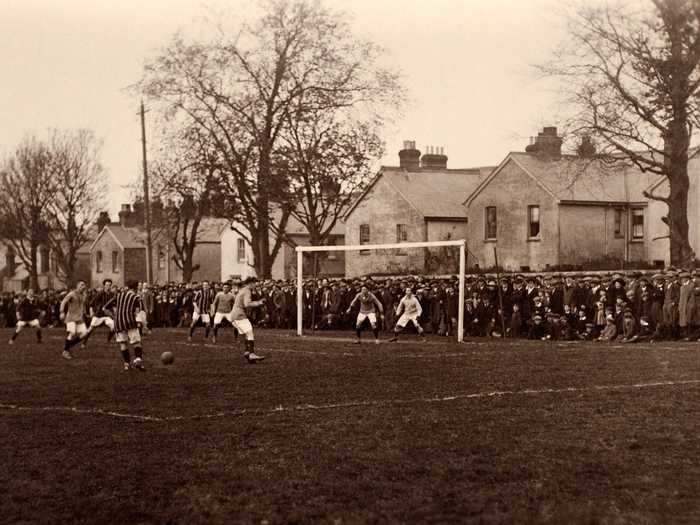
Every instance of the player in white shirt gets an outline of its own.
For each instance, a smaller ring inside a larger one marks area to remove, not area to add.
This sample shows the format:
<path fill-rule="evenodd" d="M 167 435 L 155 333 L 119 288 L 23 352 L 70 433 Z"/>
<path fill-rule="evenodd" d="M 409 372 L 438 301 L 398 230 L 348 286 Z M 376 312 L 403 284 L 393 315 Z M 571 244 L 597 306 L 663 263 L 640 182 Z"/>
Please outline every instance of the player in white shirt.
<path fill-rule="evenodd" d="M 405 295 L 400 301 L 396 311 L 396 315 L 400 316 L 394 329 L 394 336 L 388 341 L 396 343 L 399 334 L 406 326 L 411 321 L 420 335 L 425 339 L 423 335 L 423 330 L 418 320 L 422 313 L 422 307 L 417 297 L 412 292 L 412 288 L 406 288 Z"/>

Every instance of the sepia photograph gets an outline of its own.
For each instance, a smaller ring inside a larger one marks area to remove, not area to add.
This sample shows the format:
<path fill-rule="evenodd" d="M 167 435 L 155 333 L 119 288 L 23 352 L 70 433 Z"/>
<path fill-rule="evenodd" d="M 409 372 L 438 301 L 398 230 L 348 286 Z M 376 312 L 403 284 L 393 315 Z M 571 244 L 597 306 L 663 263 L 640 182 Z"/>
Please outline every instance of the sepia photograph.
<path fill-rule="evenodd" d="M 700 244 L 700 0 L 0 0 L 0 328 L 0 524 L 88 524 L 690 524 L 700 520 Z"/>

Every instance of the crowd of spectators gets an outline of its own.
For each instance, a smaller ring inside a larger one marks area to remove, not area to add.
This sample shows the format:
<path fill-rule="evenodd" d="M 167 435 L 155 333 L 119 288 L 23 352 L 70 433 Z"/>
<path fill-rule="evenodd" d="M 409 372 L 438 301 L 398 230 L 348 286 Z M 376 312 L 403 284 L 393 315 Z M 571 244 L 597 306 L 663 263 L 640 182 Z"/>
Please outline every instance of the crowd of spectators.
<path fill-rule="evenodd" d="M 550 340 L 590 340 L 632 342 L 644 340 L 678 339 L 693 340 L 700 338 L 700 273 L 672 269 L 652 276 L 639 273 L 567 276 L 509 275 L 500 278 L 466 275 L 464 319 L 465 337 L 505 337 Z M 302 299 L 304 326 L 307 330 L 354 330 L 356 311 L 345 312 L 362 286 L 368 286 L 384 307 L 384 330 L 392 330 L 396 320 L 396 308 L 407 287 L 412 289 L 423 307 L 420 322 L 426 333 L 442 336 L 455 336 L 457 327 L 459 290 L 457 277 L 435 279 L 421 276 L 395 278 L 311 279 L 305 281 Z M 172 283 L 154 286 L 140 285 L 139 290 L 151 327 L 189 327 L 193 310 L 193 299 L 199 283 Z M 296 329 L 297 303 L 295 281 L 259 281 L 256 299 L 265 298 L 265 305 L 250 312 L 249 316 L 254 326 L 280 329 Z M 65 292 L 46 290 L 36 294 L 43 326 L 59 325 L 59 304 Z M 22 293 L 3 293 L 0 305 L 0 326 L 13 327 L 16 321 L 15 307 Z M 214 290 L 219 292 L 223 283 L 211 283 Z M 97 288 L 89 291 L 89 295 L 97 293 Z"/>

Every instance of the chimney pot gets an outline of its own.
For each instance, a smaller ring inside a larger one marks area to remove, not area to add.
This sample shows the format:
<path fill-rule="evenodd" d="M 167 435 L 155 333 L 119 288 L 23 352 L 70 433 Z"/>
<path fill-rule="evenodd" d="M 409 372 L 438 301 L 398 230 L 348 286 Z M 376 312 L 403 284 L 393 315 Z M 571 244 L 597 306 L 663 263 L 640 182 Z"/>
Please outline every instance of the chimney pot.
<path fill-rule="evenodd" d="M 418 170 L 420 166 L 420 158 L 421 154 L 420 151 L 415 148 L 415 141 L 408 141 L 404 141 L 404 149 L 399 151 L 400 167 L 408 171 Z"/>

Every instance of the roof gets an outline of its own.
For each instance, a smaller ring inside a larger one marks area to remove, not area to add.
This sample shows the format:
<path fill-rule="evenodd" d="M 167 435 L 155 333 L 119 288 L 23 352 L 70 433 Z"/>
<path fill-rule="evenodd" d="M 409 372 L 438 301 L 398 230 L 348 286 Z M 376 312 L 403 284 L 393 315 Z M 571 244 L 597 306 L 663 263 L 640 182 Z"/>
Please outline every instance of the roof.
<path fill-rule="evenodd" d="M 621 162 L 611 165 L 596 159 L 586 159 L 575 156 L 563 156 L 555 159 L 522 152 L 511 152 L 497 168 L 469 196 L 464 203 L 468 205 L 489 183 L 509 161 L 513 161 L 524 171 L 546 192 L 559 202 L 575 203 L 608 202 L 646 202 L 643 192 L 658 180 L 659 175 L 639 170 L 636 166 Z"/>
<path fill-rule="evenodd" d="M 479 184 L 494 168 L 490 167 L 467 169 L 458 169 L 432 170 L 423 168 L 418 170 L 410 171 L 397 167 L 382 167 L 376 177 L 350 208 L 346 214 L 346 218 L 365 197 L 380 178 L 384 178 L 418 213 L 427 218 L 453 218 L 466 219 L 466 211 L 463 204 L 465 197 L 471 194 Z"/>
<path fill-rule="evenodd" d="M 108 225 L 104 228 L 109 230 L 115 237 L 123 249 L 132 249 L 145 248 L 146 244 L 146 234 L 141 228 L 135 227 L 123 227 L 119 225 Z"/>
<path fill-rule="evenodd" d="M 220 243 L 223 230 L 229 226 L 230 222 L 229 219 L 208 217 L 203 217 L 200 223 L 197 234 L 197 242 L 208 243 Z"/>

